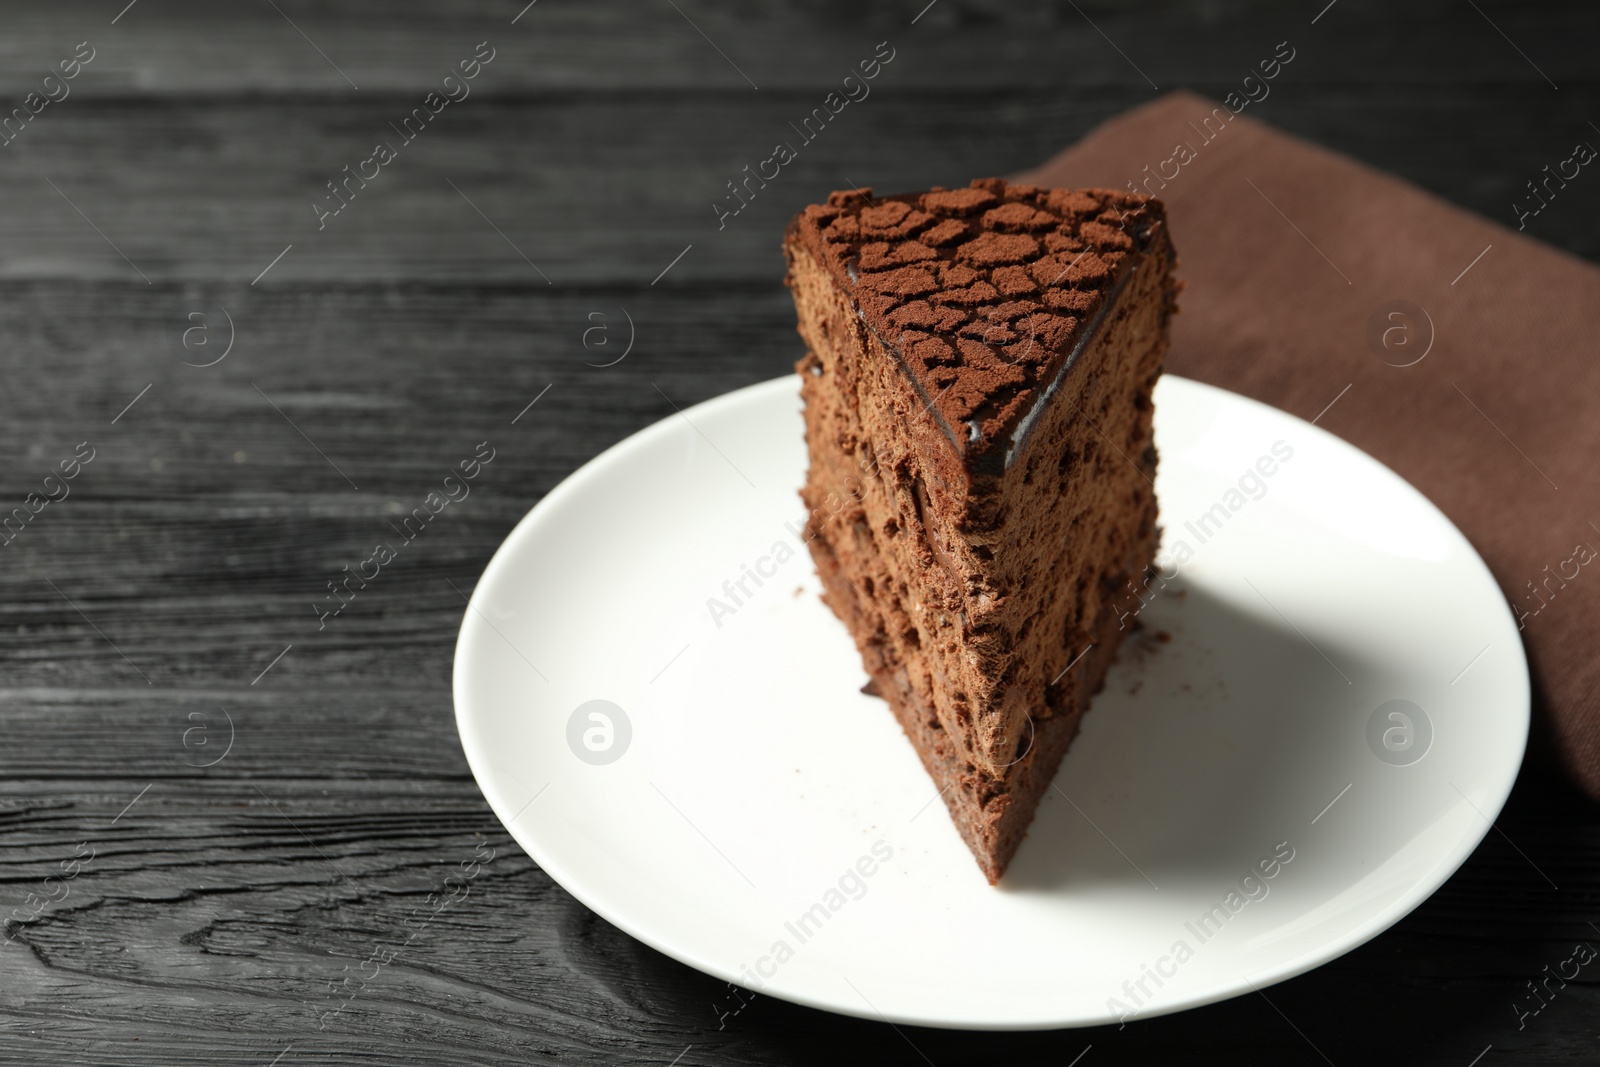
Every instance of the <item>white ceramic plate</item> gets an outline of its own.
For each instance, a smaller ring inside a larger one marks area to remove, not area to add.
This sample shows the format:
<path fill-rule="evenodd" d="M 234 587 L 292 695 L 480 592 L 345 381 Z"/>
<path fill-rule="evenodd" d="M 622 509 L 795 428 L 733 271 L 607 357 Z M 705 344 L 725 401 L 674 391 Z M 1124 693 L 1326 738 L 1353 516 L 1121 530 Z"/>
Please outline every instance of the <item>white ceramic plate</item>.
<path fill-rule="evenodd" d="M 527 853 L 580 901 L 634 937 L 702 971 L 772 996 L 851 1015 L 932 1026 L 996 1029 L 1078 1026 L 1161 1014 L 1230 997 L 1302 973 L 1371 939 L 1426 899 L 1472 852 L 1507 798 L 1524 751 L 1530 698 L 1525 659 L 1511 613 L 1480 557 L 1435 506 L 1371 457 L 1299 419 L 1225 391 L 1167 375 L 1157 390 L 1158 482 L 1171 584 L 1142 611 L 1143 635 L 1127 642 L 1017 857 L 999 887 L 987 885 L 887 706 L 858 692 L 865 678 L 848 633 L 821 602 L 808 554 L 796 538 L 805 458 L 796 379 L 771 380 L 691 408 L 624 440 L 555 488 L 515 529 L 487 567 L 464 618 L 455 659 L 454 699 L 465 753 L 489 803 Z"/>

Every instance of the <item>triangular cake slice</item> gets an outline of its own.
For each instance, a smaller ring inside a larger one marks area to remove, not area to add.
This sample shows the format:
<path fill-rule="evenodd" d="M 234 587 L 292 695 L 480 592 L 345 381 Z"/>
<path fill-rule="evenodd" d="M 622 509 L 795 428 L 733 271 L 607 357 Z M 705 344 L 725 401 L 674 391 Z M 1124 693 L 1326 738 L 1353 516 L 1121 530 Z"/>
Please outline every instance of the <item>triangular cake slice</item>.
<path fill-rule="evenodd" d="M 1164 362 L 1175 299 L 1172 250 L 1160 201 L 1116 191 L 1043 189 L 985 178 L 968 187 L 875 198 L 868 189 L 836 193 L 795 218 L 786 234 L 787 275 L 808 353 L 800 362 L 810 466 L 802 496 L 810 514 L 806 534 L 829 604 L 855 637 L 874 691 L 890 704 L 986 876 L 995 883 L 1014 854 L 1137 607 L 1158 539 L 1151 394 Z"/>

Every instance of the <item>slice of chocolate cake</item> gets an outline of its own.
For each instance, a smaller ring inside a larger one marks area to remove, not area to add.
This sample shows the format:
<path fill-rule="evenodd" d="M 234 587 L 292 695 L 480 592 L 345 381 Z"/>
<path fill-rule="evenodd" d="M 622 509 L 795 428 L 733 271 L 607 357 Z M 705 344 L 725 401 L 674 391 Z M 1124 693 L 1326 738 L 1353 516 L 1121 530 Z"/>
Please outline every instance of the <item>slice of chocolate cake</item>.
<path fill-rule="evenodd" d="M 802 496 L 810 514 L 806 535 L 830 605 L 856 638 L 874 692 L 885 698 L 916 748 L 985 875 L 995 883 L 1014 854 L 1128 626 L 1129 582 L 1143 583 L 1158 541 L 1151 393 L 1163 365 L 1175 303 L 1172 250 L 1160 201 L 1106 190 L 1051 190 L 987 179 L 963 188 L 877 198 L 867 190 L 836 193 L 794 219 L 785 238 L 788 276 L 808 354 L 800 361 L 810 466 Z"/>

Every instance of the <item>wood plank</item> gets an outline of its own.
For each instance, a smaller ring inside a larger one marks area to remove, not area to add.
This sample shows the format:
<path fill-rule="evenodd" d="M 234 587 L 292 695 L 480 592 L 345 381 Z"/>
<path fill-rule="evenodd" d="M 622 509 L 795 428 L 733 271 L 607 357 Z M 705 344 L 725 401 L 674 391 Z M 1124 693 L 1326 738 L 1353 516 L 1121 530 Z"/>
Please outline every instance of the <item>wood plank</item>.
<path fill-rule="evenodd" d="M 144 286 L 27 285 L 0 302 L 0 335 L 22 336 L 42 322 L 59 323 L 70 335 L 20 344 L 0 435 L 0 453 L 27 459 L 0 468 L 0 500 L 15 508 L 84 440 L 97 450 L 59 502 L 49 504 L 4 547 L 14 564 L 0 573 L 0 626 L 16 633 L 10 687 L 247 685 L 288 644 L 297 646 L 261 684 L 387 688 L 415 675 L 445 681 L 463 604 L 454 586 L 467 593 L 500 540 L 540 496 L 600 448 L 710 395 L 789 372 L 801 349 L 782 291 L 725 291 L 706 317 L 704 301 L 686 302 L 666 290 L 609 291 L 303 288 L 216 294 L 237 321 L 236 350 L 212 368 L 185 366 L 164 341 L 163 309 L 184 306 L 180 292 L 154 299 Z M 443 511 L 345 612 L 323 626 L 313 605 L 380 540 L 402 542 L 393 527 L 483 442 L 495 451 L 465 499 Z M 592 310 L 609 315 L 624 343 L 624 309 L 636 324 L 635 350 L 618 365 L 601 368 L 581 340 Z M 109 420 L 148 384 L 150 390 L 113 426 Z M 98 346 L 101 338 L 122 338 L 110 352 Z"/>
<path fill-rule="evenodd" d="M 757 998 L 742 1012 L 724 986 L 640 946 L 566 897 L 498 830 L 469 781 L 434 784 L 410 780 L 336 782 L 259 777 L 229 760 L 229 776 L 158 782 L 129 809 L 141 779 L 51 782 L 78 798 L 70 806 L 27 788 L 5 807 L 3 894 L 32 919 L 7 925 L 6 982 L 0 1001 L 14 1028 L 0 1030 L 0 1055 L 39 1057 L 32 1062 L 262 1063 L 291 1045 L 295 1062 L 328 1063 L 382 1049 L 411 1063 L 668 1062 L 693 1043 L 696 1063 L 814 1062 L 841 1039 L 891 1062 L 917 1062 L 896 1030 Z M 1439 895 L 1378 942 L 1271 993 L 1272 1002 L 1335 1062 L 1362 1062 L 1407 1053 L 1431 1062 L 1473 1055 L 1490 1041 L 1519 1062 L 1558 1063 L 1552 1031 L 1587 1017 L 1596 1004 L 1593 988 L 1570 984 L 1538 1028 L 1510 1032 L 1514 976 L 1482 970 L 1486 956 L 1530 974 L 1567 953 L 1587 914 L 1578 895 L 1551 893 L 1514 848 L 1489 843 Z M 902 1028 L 937 1063 L 976 1063 L 1026 1055 L 1070 1058 L 1091 1042 L 1108 1062 L 1231 1062 L 1243 1046 L 1274 1060 L 1309 1062 L 1305 1039 L 1257 997 L 1130 1027 L 1047 1034 L 953 1034 Z M 1594 855 L 1594 833 L 1574 839 L 1555 827 L 1518 824 L 1510 830 L 1535 855 Z M 353 1001 L 328 988 L 354 974 L 381 944 L 399 952 L 390 964 L 368 969 Z M 43 907 L 26 899 L 77 850 L 86 860 Z M 1583 877 L 1584 863 L 1557 858 L 1547 870 L 1559 881 Z M 1463 927 L 1463 917 L 1489 914 L 1513 901 L 1499 925 Z M 1370 1022 L 1350 1029 L 1328 1012 L 1328 1001 Z M 1195 1031 L 1238 1036 L 1231 1047 L 1193 1041 Z M 446 875 L 490 854 L 473 875 L 447 887 Z M 429 893 L 455 897 L 442 906 Z"/>
<path fill-rule="evenodd" d="M 208 96 L 237 93 L 282 94 L 314 99 L 381 93 L 419 94 L 484 39 L 498 51 L 482 82 L 485 91 L 709 88 L 738 94 L 833 86 L 882 39 L 898 48 L 893 74 L 901 88 L 1093 86 L 1169 86 L 1241 79 L 1284 38 L 1327 57 L 1322 76 L 1337 83 L 1549 85 L 1540 71 L 1569 90 L 1596 77 L 1585 36 L 1560 27 L 1585 24 L 1589 14 L 1580 0 L 1536 5 L 1482 4 L 1484 14 L 1449 0 L 1390 5 L 1343 0 L 1312 23 L 1325 4 L 1288 7 L 1259 0 L 1221 5 L 1163 4 L 1157 11 L 1107 2 L 1036 4 L 910 0 L 863 13 L 787 0 L 756 6 L 695 1 L 672 4 L 490 0 L 440 5 L 414 0 L 329 6 L 298 0 L 223 6 L 198 0 L 141 0 L 112 25 L 121 3 L 60 0 L 9 12 L 0 46 L 0 99 L 28 92 L 83 39 L 97 51 L 68 96 Z"/>
<path fill-rule="evenodd" d="M 884 91 L 842 114 L 808 145 L 790 128 L 817 101 L 808 94 L 576 94 L 553 100 L 467 100 L 406 143 L 389 127 L 405 110 L 388 98 L 290 108 L 271 102 L 84 102 L 14 141 L 15 165 L 0 170 L 0 195 L 13 209 L 0 215 L 0 279 L 68 278 L 248 288 L 314 281 L 320 285 L 400 282 L 647 286 L 692 244 L 659 285 L 675 287 L 761 280 L 775 287 L 783 271 L 778 239 L 788 217 L 833 189 L 860 183 L 883 190 L 963 184 L 973 176 L 1019 171 L 1053 154 L 1099 122 L 1150 95 L 1126 88 L 1065 93 Z M 1509 226 L 1523 185 L 1590 131 L 1582 96 L 1528 88 L 1484 91 L 1465 108 L 1458 89 L 1416 88 L 1401 96 L 1384 84 L 1338 91 L 1286 82 L 1254 114 L 1398 173 Z M 1531 232 L 1581 256 L 1600 257 L 1600 199 L 1571 195 L 1534 220 Z M 726 185 L 767 158 L 778 140 L 799 144 L 800 156 L 736 215 L 719 214 L 736 204 Z M 385 137 L 400 152 L 364 189 L 342 169 L 359 167 Z M 1483 167 L 1483 130 L 1495 130 L 1497 167 Z M 125 164 L 85 169 L 77 161 L 102 154 Z M 350 182 L 337 197 L 326 186 L 337 177 Z"/>

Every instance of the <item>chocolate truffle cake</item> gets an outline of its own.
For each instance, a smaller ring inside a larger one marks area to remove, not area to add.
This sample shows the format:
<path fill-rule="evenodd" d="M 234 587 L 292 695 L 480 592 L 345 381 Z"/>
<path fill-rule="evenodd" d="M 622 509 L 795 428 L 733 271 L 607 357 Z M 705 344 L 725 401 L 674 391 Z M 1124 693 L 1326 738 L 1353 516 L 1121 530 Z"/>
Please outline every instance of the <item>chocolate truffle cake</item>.
<path fill-rule="evenodd" d="M 1158 541 L 1151 393 L 1163 365 L 1175 301 L 1173 253 L 1159 200 L 1114 191 L 1041 189 L 986 178 L 967 187 L 876 198 L 868 189 L 834 193 L 793 220 L 786 235 L 787 277 L 808 351 L 800 363 L 810 466 L 802 497 L 810 512 L 806 534 L 829 605 L 854 635 L 874 692 L 889 702 L 985 874 L 996 883 L 1019 845 L 1128 627 L 1129 582 L 1143 583 Z"/>

